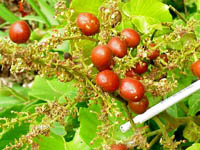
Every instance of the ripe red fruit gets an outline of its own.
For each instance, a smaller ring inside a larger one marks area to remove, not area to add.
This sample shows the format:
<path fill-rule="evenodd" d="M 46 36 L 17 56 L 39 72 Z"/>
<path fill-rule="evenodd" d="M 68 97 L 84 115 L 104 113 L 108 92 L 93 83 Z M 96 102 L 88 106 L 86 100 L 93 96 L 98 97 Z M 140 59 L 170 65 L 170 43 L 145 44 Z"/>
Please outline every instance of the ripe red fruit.
<path fill-rule="evenodd" d="M 124 29 L 121 33 L 122 37 L 124 37 L 126 42 L 127 46 L 130 47 L 134 48 L 137 47 L 137 46 L 140 42 L 140 36 L 135 30 L 127 28 L 128 29 Z"/>
<path fill-rule="evenodd" d="M 98 73 L 96 77 L 96 81 L 97 85 L 101 87 L 105 92 L 113 92 L 119 88 L 120 81 L 118 76 L 117 75 L 117 74 L 110 70 L 105 70 L 103 71 Z"/>
<path fill-rule="evenodd" d="M 124 57 L 127 53 L 127 49 L 126 42 L 122 40 L 118 37 L 113 37 L 108 43 L 109 48 L 111 49 L 114 55 L 120 58 Z"/>
<path fill-rule="evenodd" d="M 90 13 L 80 13 L 78 17 L 77 18 L 77 26 L 81 29 L 82 33 L 88 36 L 96 34 L 98 32 L 99 32 L 100 23 L 99 22 L 98 18 L 94 15 Z"/>
<path fill-rule="evenodd" d="M 141 74 L 145 73 L 148 69 L 148 64 L 145 62 L 141 62 L 143 63 L 137 63 L 135 69 L 134 67 L 134 72 L 140 74 Z"/>
<path fill-rule="evenodd" d="M 157 58 L 160 54 L 159 50 L 152 50 L 154 51 L 147 50 L 148 52 L 148 58 L 151 60 L 153 60 Z M 155 45 L 156 44 L 152 43 L 151 42 L 150 47 L 155 47 Z"/>
<path fill-rule="evenodd" d="M 127 70 L 125 75 L 127 76 L 125 77 L 130 77 L 136 79 L 137 80 L 141 80 L 142 78 L 142 77 L 137 75 L 134 71 L 134 68 L 133 68 L 129 70 Z"/>
<path fill-rule="evenodd" d="M 114 144 L 111 146 L 111 150 L 127 150 L 127 146 L 124 144 Z"/>
<path fill-rule="evenodd" d="M 168 62 L 168 58 L 166 54 L 161 54 L 160 57 L 162 59 L 166 62 Z"/>
<path fill-rule="evenodd" d="M 101 69 L 101 71 L 109 68 L 111 64 L 112 60 L 112 52 L 108 46 L 104 45 L 100 45 L 96 47 L 92 50 L 91 57 L 91 59 L 95 67 L 97 67 L 100 71 Z"/>
<path fill-rule="evenodd" d="M 146 96 L 144 96 L 140 101 L 136 102 L 129 101 L 128 105 L 129 103 L 129 107 L 131 110 L 132 111 L 137 114 L 140 114 L 144 113 L 147 109 L 149 105 L 149 102 Z"/>
<path fill-rule="evenodd" d="M 195 62 L 191 65 L 191 70 L 193 73 L 193 74 L 199 78 L 200 78 L 200 60 L 199 60 Z"/>
<path fill-rule="evenodd" d="M 141 99 L 144 95 L 145 90 L 143 85 L 140 81 L 133 79 L 129 77 L 127 77 L 121 80 L 120 89 L 120 93 L 121 97 L 128 101 L 132 101 L 136 102 L 141 100 Z"/>
<path fill-rule="evenodd" d="M 18 21 L 14 23 L 13 23 L 10 28 L 9 31 L 9 36 L 12 41 L 19 44 L 20 43 L 26 43 L 24 42 L 28 41 L 29 38 L 31 33 L 29 25 L 24 21 Z"/>

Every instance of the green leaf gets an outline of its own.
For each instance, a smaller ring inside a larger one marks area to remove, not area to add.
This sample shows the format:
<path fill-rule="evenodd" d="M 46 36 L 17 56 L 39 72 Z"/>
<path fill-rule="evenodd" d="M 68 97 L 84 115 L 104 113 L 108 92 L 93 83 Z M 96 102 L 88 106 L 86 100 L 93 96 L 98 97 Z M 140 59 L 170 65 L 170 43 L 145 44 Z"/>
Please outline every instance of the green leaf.
<path fill-rule="evenodd" d="M 38 28 L 36 29 L 34 29 L 34 30 L 31 34 L 30 40 L 34 41 L 35 40 L 39 41 L 46 35 L 46 31 L 42 30 Z"/>
<path fill-rule="evenodd" d="M 152 93 L 147 92 L 146 95 L 148 97 L 149 103 L 149 107 L 151 107 L 160 102 L 162 98 L 163 97 L 156 97 L 151 94 Z"/>
<path fill-rule="evenodd" d="M 15 140 L 15 139 L 19 139 L 21 136 L 26 134 L 29 130 L 29 124 L 27 123 L 23 123 L 20 125 L 16 124 L 15 123 L 14 128 L 11 128 L 2 135 L 0 139 L 0 149 L 6 148 L 5 147 L 7 144 L 8 146 L 10 142 L 11 143 L 13 144 Z"/>
<path fill-rule="evenodd" d="M 58 45 L 56 49 L 53 50 L 55 51 L 68 52 L 70 51 L 70 45 L 68 40 L 64 41 L 63 40 L 62 44 Z"/>
<path fill-rule="evenodd" d="M 71 4 L 71 8 L 75 9 L 75 11 L 79 13 L 84 12 L 89 12 L 95 14 L 93 15 L 97 15 L 99 11 L 100 6 L 103 4 L 104 0 L 72 0 Z"/>
<path fill-rule="evenodd" d="M 155 19 L 150 17 L 144 16 L 136 16 L 132 19 L 132 23 L 136 26 L 139 31 L 147 34 L 148 33 L 152 30 L 152 26 L 150 25 L 154 24 L 158 24 L 160 22 Z M 155 27 L 154 30 L 156 29 Z"/>
<path fill-rule="evenodd" d="M 59 98 L 63 96 L 67 96 L 71 98 L 74 98 L 76 96 L 76 92 L 73 92 L 77 89 L 74 86 L 74 81 L 65 83 L 61 82 L 58 80 L 53 78 L 49 79 L 42 78 L 38 76 L 37 75 L 34 81 L 33 85 L 29 94 L 30 95 L 39 99 L 45 100 L 48 101 L 52 101 L 56 99 L 58 100 Z"/>
<path fill-rule="evenodd" d="M 33 21 L 39 22 L 44 24 L 46 22 L 39 16 L 28 15 L 26 16 L 21 18 L 22 20 Z"/>
<path fill-rule="evenodd" d="M 43 12 L 46 17 L 50 22 L 52 25 L 59 25 L 59 24 L 56 20 L 55 18 L 54 20 L 54 11 L 53 7 L 52 7 L 46 3 L 46 0 L 38 0 L 38 2 L 40 6 L 41 11 Z"/>
<path fill-rule="evenodd" d="M 27 1 L 32 7 L 35 12 L 44 20 L 48 27 L 51 27 L 51 24 L 45 15 L 40 9 L 37 5 L 35 1 L 33 0 L 27 0 Z"/>
<path fill-rule="evenodd" d="M 51 132 L 49 136 L 40 136 L 40 137 L 35 139 L 34 141 L 38 144 L 39 144 L 40 148 L 40 150 L 56 150 L 54 149 L 59 150 L 67 150 L 65 146 L 65 141 L 63 137 L 58 135 L 55 135 L 55 134 Z"/>
<path fill-rule="evenodd" d="M 8 32 L 4 32 L 0 31 L 0 38 L 4 38 L 4 37 L 8 36 Z"/>
<path fill-rule="evenodd" d="M 88 145 L 93 148 L 97 148 L 101 143 L 103 139 L 98 137 L 97 134 L 98 130 L 97 126 L 101 125 L 101 121 L 99 121 L 96 114 L 99 113 L 97 114 L 101 113 L 101 101 L 97 101 L 100 103 L 96 104 L 94 101 L 90 101 L 90 106 L 87 108 L 80 108 L 79 114 L 80 124 L 80 136 L 83 141 Z M 128 140 L 128 138 L 134 134 L 132 130 L 127 131 L 126 133 L 122 133 L 120 129 L 120 125 L 125 123 L 127 121 L 122 119 L 121 117 L 116 117 L 115 113 L 111 116 L 110 114 L 109 117 L 110 124 L 115 124 L 108 132 L 108 133 L 111 137 L 117 141 L 124 141 Z M 120 108 L 120 112 L 122 113 L 122 116 L 126 116 L 127 118 L 127 115 L 123 108 L 122 107 L 122 103 L 118 101 L 116 101 L 116 103 L 115 107 Z M 96 136 L 98 139 L 91 145 L 90 143 Z M 116 124 L 117 121 L 120 124 Z M 144 125 L 142 124 L 141 124 L 140 127 Z"/>
<path fill-rule="evenodd" d="M 80 47 L 82 51 L 85 58 L 90 58 L 91 53 L 92 49 L 96 46 L 96 42 L 85 40 L 81 40 L 77 43 L 78 47 Z M 91 59 L 87 59 L 86 64 L 89 64 L 87 65 L 91 64 Z M 70 44 L 74 45 L 73 44 L 73 43 L 70 42 Z M 73 50 L 73 47 L 72 48 Z"/>
<path fill-rule="evenodd" d="M 169 7 L 165 4 L 162 3 L 157 0 L 149 0 L 148 2 L 145 0 L 130 0 L 130 2 L 126 4 L 125 3 L 124 9 L 124 13 L 129 16 L 144 16 L 153 18 L 161 22 L 167 22 L 172 21 L 172 17 L 169 11 Z"/>
<path fill-rule="evenodd" d="M 70 142 L 66 143 L 66 149 L 71 150 L 92 150 L 81 138 L 79 132 L 79 128 L 76 132 L 76 133 L 73 140 Z"/>
<path fill-rule="evenodd" d="M 144 33 L 148 33 L 152 30 L 153 26 L 150 25 L 157 24 L 163 22 L 167 22 L 172 21 L 172 17 L 169 11 L 169 7 L 166 5 L 162 3 L 157 0 L 149 0 L 148 2 L 145 0 L 130 0 L 129 2 L 124 5 L 123 10 L 124 14 L 132 18 L 132 23 L 136 26 L 139 31 Z M 154 29 L 155 31 L 155 27 L 154 25 Z"/>
<path fill-rule="evenodd" d="M 200 91 L 198 91 L 196 92 L 189 97 L 188 97 L 189 111 L 189 115 L 194 116 L 195 116 L 198 111 L 200 111 Z"/>
<path fill-rule="evenodd" d="M 195 34 L 198 40 L 200 40 L 200 26 L 196 26 L 198 27 L 195 27 Z"/>
<path fill-rule="evenodd" d="M 20 100 L 14 97 L 9 96 L 11 97 L 5 96 L 0 96 L 0 108 L 7 108 L 13 105 L 19 104 L 23 102 L 23 101 Z"/>
<path fill-rule="evenodd" d="M 13 23 L 19 20 L 20 19 L 16 16 L 2 4 L 0 4 L 0 15 L 3 19 L 12 24 Z"/>
<path fill-rule="evenodd" d="M 167 113 L 171 116 L 175 118 L 182 117 L 186 116 L 185 115 L 184 110 L 183 111 L 182 106 L 181 108 L 179 104 L 176 104 L 172 106 L 167 109 Z"/>
<path fill-rule="evenodd" d="M 11 111 L 19 112 L 23 109 L 24 105 L 25 104 L 15 104 L 15 105 L 8 108 L 1 112 L 0 113 L 0 118 L 6 117 L 7 118 L 11 118 L 16 117 L 16 114 L 15 113 L 11 113 Z"/>
<path fill-rule="evenodd" d="M 57 122 L 54 122 L 52 129 L 51 127 L 50 130 L 51 132 L 57 135 L 63 136 L 67 134 L 66 133 L 64 126 L 63 126 Z"/>
<path fill-rule="evenodd" d="M 186 149 L 187 150 L 200 150 L 200 143 L 194 143 L 194 144 Z"/>
<path fill-rule="evenodd" d="M 195 123 L 193 121 L 189 121 L 186 126 L 183 132 L 183 136 L 188 140 L 191 142 L 194 142 L 199 140 L 200 138 L 200 126 L 199 126 Z"/>
<path fill-rule="evenodd" d="M 27 95 L 27 89 L 16 85 L 12 85 L 14 86 L 11 88 L 8 87 L 4 87 L 0 88 L 0 108 L 5 108 L 3 109 L 10 107 L 10 106 L 22 103 L 28 100 Z"/>
<path fill-rule="evenodd" d="M 87 145 L 90 145 L 90 143 L 93 139 L 94 138 L 98 135 L 96 133 L 97 131 L 97 126 L 101 124 L 101 122 L 97 119 L 97 115 L 96 114 L 91 112 L 92 110 L 88 108 L 80 108 L 79 116 L 80 122 L 80 136 Z M 93 146 L 97 144 L 98 146 L 97 140 L 94 145 L 93 143 Z M 100 106 L 95 106 L 98 107 Z"/>
<path fill-rule="evenodd" d="M 181 36 L 180 40 L 173 42 L 169 42 L 168 41 L 167 46 L 169 49 L 178 50 L 182 50 L 184 46 L 185 47 L 186 46 L 188 42 L 192 42 L 196 40 L 196 38 L 195 34 L 191 33 L 189 33 L 185 34 L 182 38 Z"/>

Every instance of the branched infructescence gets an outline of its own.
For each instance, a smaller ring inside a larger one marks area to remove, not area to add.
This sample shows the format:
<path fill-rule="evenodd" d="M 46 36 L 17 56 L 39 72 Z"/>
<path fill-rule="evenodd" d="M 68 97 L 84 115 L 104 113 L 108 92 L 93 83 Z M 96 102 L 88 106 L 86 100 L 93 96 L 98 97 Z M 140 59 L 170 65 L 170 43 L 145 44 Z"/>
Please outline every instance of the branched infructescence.
<path fill-rule="evenodd" d="M 92 140 L 90 144 L 94 144 L 99 139 L 103 139 L 102 146 L 96 149 L 109 149 L 110 143 L 115 142 L 110 133 L 114 133 L 115 126 L 119 124 L 118 120 L 114 123 L 111 122 L 110 118 L 114 117 L 131 121 L 132 127 L 136 133 L 128 139 L 127 144 L 133 142 L 129 147 L 135 147 L 146 149 L 152 146 L 152 144 L 161 138 L 161 143 L 168 148 L 175 149 L 181 142 L 173 142 L 173 137 L 169 137 L 166 130 L 157 118 L 155 123 L 159 124 L 160 130 L 152 143 L 148 144 L 143 130 L 137 129 L 132 120 L 132 116 L 127 107 L 127 103 L 122 99 L 115 95 L 118 93 L 111 94 L 103 91 L 95 83 L 93 66 L 88 58 L 84 58 L 84 49 L 78 45 L 81 40 L 88 40 L 95 44 L 106 44 L 112 36 L 118 36 L 118 32 L 114 27 L 121 22 L 121 15 L 119 11 L 118 1 L 112 1 L 108 2 L 100 8 L 100 15 L 102 22 L 100 31 L 98 37 L 88 37 L 82 34 L 73 19 L 74 11 L 73 9 L 67 9 L 65 4 L 62 0 L 55 5 L 56 11 L 55 19 L 63 23 L 64 30 L 53 29 L 51 37 L 40 42 L 35 41 L 26 45 L 17 45 L 13 43 L 8 39 L 0 40 L 0 54 L 2 55 L 1 64 L 4 66 L 11 63 L 11 73 L 36 72 L 42 76 L 53 77 L 51 76 L 57 77 L 60 81 L 65 82 L 70 81 L 74 79 L 78 81 L 74 84 L 78 87 L 79 93 L 78 97 L 73 101 L 66 99 L 66 103 L 60 104 L 56 101 L 49 103 L 37 108 L 35 113 L 31 114 L 19 115 L 19 119 L 14 118 L 10 120 L 5 118 L 1 119 L 4 124 L 0 124 L 0 128 L 4 129 L 8 127 L 13 127 L 15 123 L 28 122 L 30 121 L 34 124 L 37 117 L 43 115 L 44 115 L 42 122 L 38 125 L 33 125 L 30 132 L 23 136 L 13 144 L 12 143 L 4 149 L 9 149 L 18 148 L 31 145 L 36 148 L 38 144 L 33 141 L 33 138 L 42 135 L 48 135 L 52 126 L 55 121 L 60 123 L 61 125 L 65 125 L 64 118 L 74 112 L 78 113 L 78 110 L 73 107 L 78 102 L 85 101 L 89 105 L 88 101 L 91 100 L 101 105 L 101 109 L 100 113 L 91 111 L 91 113 L 95 113 L 102 124 L 98 126 L 97 133 L 98 137 Z M 174 31 L 161 37 L 161 39 L 156 39 L 153 41 L 148 38 L 145 39 L 146 45 L 144 46 L 138 46 L 136 49 L 130 48 L 127 55 L 125 57 L 121 58 L 114 57 L 115 66 L 112 66 L 113 70 L 121 77 L 125 76 L 126 71 L 134 67 L 138 62 L 141 63 L 144 61 L 151 61 L 151 65 L 149 70 L 149 74 L 142 75 L 141 81 L 145 87 L 146 91 L 152 93 L 153 96 L 164 96 L 173 90 L 177 85 L 177 80 L 173 77 L 171 81 L 167 80 L 167 71 L 179 68 L 181 69 L 190 65 L 193 60 L 187 59 L 193 56 L 194 53 L 199 54 L 199 41 L 194 38 L 194 27 L 199 24 L 194 20 L 189 20 L 186 26 L 171 27 L 171 25 L 165 24 L 171 28 L 169 29 L 174 29 Z M 72 59 L 61 60 L 57 52 L 50 52 L 64 41 L 70 40 L 70 44 Z M 182 49 L 178 49 L 171 45 L 183 39 L 186 34 L 191 34 L 191 40 L 188 42 L 183 42 Z M 149 60 L 147 46 L 149 51 L 158 50 L 162 54 L 166 57 L 159 56 L 154 60 Z M 120 109 L 117 105 L 116 100 L 120 100 L 128 117 L 127 118 L 122 115 Z M 150 48 L 149 45 L 154 42 L 156 46 Z M 132 51 L 137 51 L 137 54 L 133 56 Z"/>
<path fill-rule="evenodd" d="M 30 132 L 29 131 L 26 135 L 22 135 L 17 141 L 16 139 L 14 143 L 11 143 L 4 148 L 6 150 L 18 149 L 22 147 L 24 147 L 29 148 L 32 144 L 32 147 L 34 147 L 38 144 L 34 141 L 34 138 L 40 136 L 40 135 L 47 136 L 48 136 L 50 132 L 50 128 L 53 127 L 53 123 L 56 122 L 60 123 L 61 125 L 65 125 L 66 123 L 64 117 L 68 116 L 72 113 L 74 112 L 74 106 L 75 102 L 74 101 L 70 103 L 70 101 L 66 99 L 67 103 L 60 104 L 56 101 L 52 102 L 53 103 L 46 104 L 40 107 L 36 107 L 35 109 L 35 113 L 31 114 L 27 114 L 24 116 L 20 116 L 24 114 L 18 113 L 17 112 L 19 119 L 11 119 L 10 121 L 6 120 L 6 123 L 5 123 L 1 125 L 0 123 L 0 128 L 8 128 L 14 127 L 14 126 L 17 122 L 18 124 L 21 122 L 31 123 Z M 36 120 L 39 116 L 40 117 L 43 116 L 42 119 L 42 121 L 38 124 Z"/>

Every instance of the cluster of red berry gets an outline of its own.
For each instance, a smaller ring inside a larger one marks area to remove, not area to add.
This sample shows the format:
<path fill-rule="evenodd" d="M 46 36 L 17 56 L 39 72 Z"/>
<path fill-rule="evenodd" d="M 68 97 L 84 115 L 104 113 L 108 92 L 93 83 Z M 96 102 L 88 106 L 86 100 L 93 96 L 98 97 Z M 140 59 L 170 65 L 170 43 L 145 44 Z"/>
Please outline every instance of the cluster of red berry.
<path fill-rule="evenodd" d="M 134 112 L 138 114 L 145 112 L 148 107 L 149 103 L 147 97 L 143 95 L 145 94 L 145 89 L 142 83 L 136 79 L 132 78 L 136 74 L 142 74 L 146 72 L 148 68 L 148 66 L 146 62 L 141 63 L 137 63 L 135 67 L 130 70 L 128 70 L 126 74 L 126 78 L 120 80 L 120 79 L 116 73 L 112 71 L 110 66 L 113 65 L 113 55 L 120 58 L 124 57 L 127 53 L 127 48 L 133 48 L 137 47 L 140 42 L 140 36 L 135 30 L 127 28 L 121 32 L 121 37 L 114 37 L 109 41 L 107 45 L 99 45 L 93 49 L 91 55 L 91 59 L 95 67 L 100 71 L 96 77 L 96 84 L 102 88 L 106 92 L 114 92 L 119 89 L 120 96 L 124 99 L 128 101 L 130 109 Z M 88 35 L 93 35 L 99 32 L 100 23 L 96 16 L 90 13 L 81 13 L 77 19 L 77 25 L 81 30 L 83 34 Z M 150 58 L 155 59 L 159 53 L 157 50 L 149 55 Z"/>

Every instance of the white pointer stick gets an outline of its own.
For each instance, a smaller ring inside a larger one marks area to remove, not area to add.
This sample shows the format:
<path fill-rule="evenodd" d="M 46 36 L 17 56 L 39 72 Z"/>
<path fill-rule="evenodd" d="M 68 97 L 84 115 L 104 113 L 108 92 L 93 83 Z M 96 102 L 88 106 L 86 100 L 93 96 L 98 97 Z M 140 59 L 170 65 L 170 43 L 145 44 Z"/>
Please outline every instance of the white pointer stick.
<path fill-rule="evenodd" d="M 144 113 L 140 115 L 138 115 L 133 119 L 134 123 L 142 123 L 146 121 L 155 116 L 166 109 L 180 101 L 186 97 L 190 95 L 200 89 L 200 79 L 189 86 L 185 88 L 177 93 L 166 99 L 157 104 L 149 109 Z M 121 132 L 125 132 L 131 128 L 131 126 L 130 122 L 128 122 L 120 126 Z"/>

